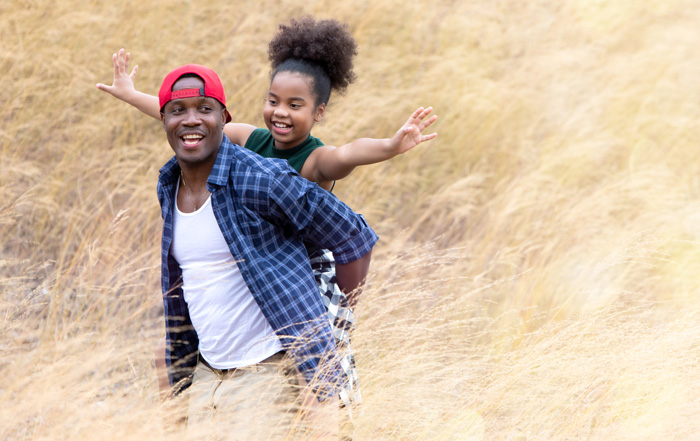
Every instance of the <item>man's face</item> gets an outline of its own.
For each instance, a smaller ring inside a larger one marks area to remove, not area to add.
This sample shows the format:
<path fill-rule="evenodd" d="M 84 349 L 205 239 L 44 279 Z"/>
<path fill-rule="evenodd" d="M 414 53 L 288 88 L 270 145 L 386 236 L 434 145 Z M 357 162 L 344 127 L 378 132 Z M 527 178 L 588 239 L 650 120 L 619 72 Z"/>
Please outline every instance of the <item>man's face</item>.
<path fill-rule="evenodd" d="M 223 129 L 226 119 L 223 105 L 214 98 L 197 96 L 199 97 L 178 98 L 169 102 L 164 106 L 161 118 L 169 142 L 179 162 L 193 166 L 213 164 L 222 141 Z M 198 77 L 183 77 L 174 83 L 172 90 L 197 89 L 204 87 L 204 82 Z"/>

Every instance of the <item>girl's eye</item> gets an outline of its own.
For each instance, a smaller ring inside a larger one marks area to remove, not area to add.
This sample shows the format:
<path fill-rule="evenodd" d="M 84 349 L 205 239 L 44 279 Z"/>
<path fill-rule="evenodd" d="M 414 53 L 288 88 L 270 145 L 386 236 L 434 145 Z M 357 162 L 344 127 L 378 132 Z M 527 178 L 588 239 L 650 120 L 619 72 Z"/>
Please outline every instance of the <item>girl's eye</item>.
<path fill-rule="evenodd" d="M 270 105 L 276 105 L 276 101 L 273 99 L 269 99 L 267 100 Z"/>

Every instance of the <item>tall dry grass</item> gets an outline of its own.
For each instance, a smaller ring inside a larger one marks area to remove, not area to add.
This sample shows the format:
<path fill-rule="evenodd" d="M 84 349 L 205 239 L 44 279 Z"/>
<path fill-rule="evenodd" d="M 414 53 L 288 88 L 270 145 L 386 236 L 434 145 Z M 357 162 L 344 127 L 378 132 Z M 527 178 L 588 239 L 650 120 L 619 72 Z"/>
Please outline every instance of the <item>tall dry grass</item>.
<path fill-rule="evenodd" d="M 436 140 L 392 161 L 359 169 L 336 187 L 336 194 L 368 219 L 383 238 L 375 250 L 370 281 L 357 311 L 358 324 L 354 339 L 365 403 L 355 416 L 356 440 L 400 440 L 585 439 L 589 440 L 694 439 L 700 430 L 700 320 L 698 316 L 700 176 L 700 68 L 696 44 L 700 37 L 700 2 L 691 0 L 547 1 L 331 1 L 143 2 L 12 0 L 0 3 L 3 85 L 0 89 L 0 318 L 0 438 L 5 439 L 170 439 L 157 396 L 152 351 L 162 332 L 158 258 L 160 219 L 154 191 L 158 168 L 172 155 L 158 123 L 95 89 L 94 83 L 110 81 L 110 54 L 125 46 L 140 66 L 136 86 L 154 94 L 165 72 L 191 61 L 214 67 L 224 79 L 234 120 L 261 125 L 260 108 L 267 82 L 266 45 L 279 23 L 304 13 L 347 21 L 359 43 L 358 80 L 344 97 L 334 97 L 325 121 L 313 133 L 331 145 L 362 136 L 389 136 L 417 105 L 433 105 L 439 115 Z"/>

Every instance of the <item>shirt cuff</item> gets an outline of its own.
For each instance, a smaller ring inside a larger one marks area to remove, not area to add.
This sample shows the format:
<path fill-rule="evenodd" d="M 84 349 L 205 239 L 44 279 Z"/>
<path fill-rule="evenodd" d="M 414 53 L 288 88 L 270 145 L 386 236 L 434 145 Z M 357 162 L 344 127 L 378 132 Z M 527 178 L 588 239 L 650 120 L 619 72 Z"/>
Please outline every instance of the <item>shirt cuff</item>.
<path fill-rule="evenodd" d="M 366 221 L 362 215 L 357 215 L 360 217 L 363 227 L 358 234 L 335 249 L 331 250 L 337 264 L 346 264 L 354 261 L 366 255 L 375 245 L 379 238 L 377 234 L 367 225 Z"/>

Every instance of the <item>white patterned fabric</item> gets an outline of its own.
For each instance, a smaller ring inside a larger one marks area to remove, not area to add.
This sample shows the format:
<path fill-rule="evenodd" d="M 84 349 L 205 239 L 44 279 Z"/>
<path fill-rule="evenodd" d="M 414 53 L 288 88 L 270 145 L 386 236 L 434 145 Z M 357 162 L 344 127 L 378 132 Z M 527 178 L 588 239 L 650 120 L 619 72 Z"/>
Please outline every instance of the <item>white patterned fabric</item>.
<path fill-rule="evenodd" d="M 328 311 L 328 317 L 332 327 L 332 331 L 337 345 L 342 369 L 348 379 L 339 394 L 343 404 L 350 413 L 353 404 L 358 406 L 362 401 L 359 386 L 359 382 L 356 364 L 350 344 L 350 335 L 354 325 L 354 317 L 352 309 L 348 305 L 347 296 L 342 292 L 337 284 L 335 272 L 335 263 L 332 252 L 328 250 L 313 250 L 310 256 L 311 266 L 324 304 Z"/>

